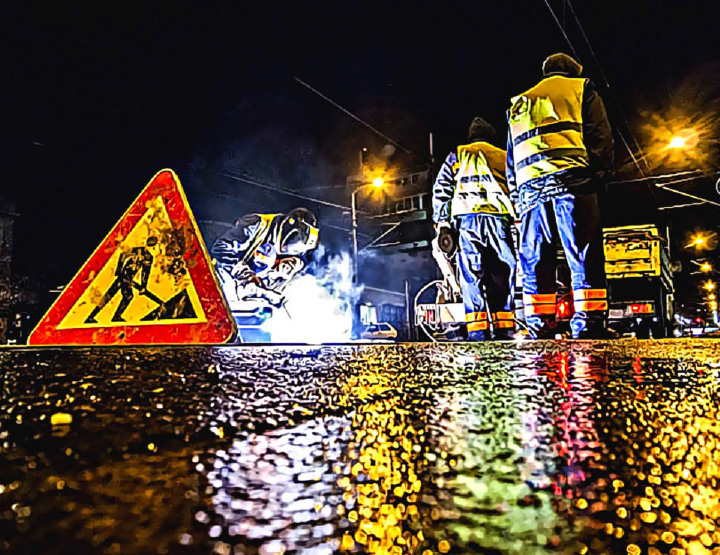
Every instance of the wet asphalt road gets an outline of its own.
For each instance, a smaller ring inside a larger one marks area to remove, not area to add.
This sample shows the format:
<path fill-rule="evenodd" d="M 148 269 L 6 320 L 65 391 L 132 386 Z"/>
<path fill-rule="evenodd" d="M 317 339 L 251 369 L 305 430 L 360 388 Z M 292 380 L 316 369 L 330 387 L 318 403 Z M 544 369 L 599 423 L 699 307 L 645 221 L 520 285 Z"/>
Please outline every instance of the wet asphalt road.
<path fill-rule="evenodd" d="M 709 341 L 620 342 L 465 344 L 266 348 L 251 347 L 120 349 L 1 349 L 0 359 L 0 553 L 315 553 L 352 552 L 393 553 L 720 553 L 720 427 L 717 416 L 720 343 Z"/>

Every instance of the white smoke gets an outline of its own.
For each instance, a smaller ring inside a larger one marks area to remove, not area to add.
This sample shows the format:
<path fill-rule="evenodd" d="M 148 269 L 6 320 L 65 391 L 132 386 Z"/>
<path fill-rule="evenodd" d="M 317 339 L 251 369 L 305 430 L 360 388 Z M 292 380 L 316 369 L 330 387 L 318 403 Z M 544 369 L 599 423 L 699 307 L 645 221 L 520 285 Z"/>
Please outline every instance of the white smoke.
<path fill-rule="evenodd" d="M 293 279 L 284 290 L 287 301 L 284 308 L 274 311 L 273 316 L 264 322 L 261 329 L 269 333 L 273 343 L 305 343 L 312 344 L 345 342 L 351 340 L 353 324 L 353 311 L 363 289 L 352 282 L 352 257 L 346 252 L 325 257 L 322 252 L 315 252 L 316 260 L 324 259 L 315 269 Z"/>

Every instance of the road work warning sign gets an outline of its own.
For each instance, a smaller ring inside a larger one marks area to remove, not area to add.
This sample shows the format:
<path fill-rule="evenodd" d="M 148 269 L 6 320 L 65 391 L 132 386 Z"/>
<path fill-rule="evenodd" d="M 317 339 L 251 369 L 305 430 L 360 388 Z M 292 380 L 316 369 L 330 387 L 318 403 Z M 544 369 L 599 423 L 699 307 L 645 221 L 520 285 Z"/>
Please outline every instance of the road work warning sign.
<path fill-rule="evenodd" d="M 61 294 L 30 336 L 29 345 L 153 344 L 220 343 L 229 341 L 236 332 L 235 323 L 219 286 L 213 267 L 177 176 L 170 170 L 163 170 L 155 176 Z"/>

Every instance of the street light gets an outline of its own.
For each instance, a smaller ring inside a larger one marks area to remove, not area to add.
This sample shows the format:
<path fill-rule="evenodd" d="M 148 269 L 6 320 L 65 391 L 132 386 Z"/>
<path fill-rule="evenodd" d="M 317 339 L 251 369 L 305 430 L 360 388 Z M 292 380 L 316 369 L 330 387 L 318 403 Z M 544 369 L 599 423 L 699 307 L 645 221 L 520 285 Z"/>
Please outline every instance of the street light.
<path fill-rule="evenodd" d="M 693 247 L 697 250 L 705 250 L 714 248 L 715 244 L 715 232 L 699 231 L 690 236 L 689 242 L 685 246 L 685 248 L 689 248 Z"/>
<path fill-rule="evenodd" d="M 680 149 L 680 148 L 684 148 L 686 145 L 686 139 L 682 137 L 678 136 L 672 138 L 669 144 L 669 148 Z"/>
<path fill-rule="evenodd" d="M 703 283 L 703 288 L 708 291 L 713 291 L 716 289 L 716 285 L 714 282 L 710 281 Z"/>
<path fill-rule="evenodd" d="M 717 299 L 715 294 L 714 293 L 710 293 L 708 296 L 708 300 L 712 301 L 716 301 Z"/>
<path fill-rule="evenodd" d="M 357 229 L 357 217 L 356 196 L 359 191 L 369 186 L 376 188 L 382 188 L 384 181 L 381 177 L 377 177 L 370 183 L 363 183 L 353 189 L 351 196 L 351 210 L 352 216 L 351 220 L 352 224 L 352 246 L 353 250 L 352 254 L 353 282 L 357 282 L 357 264 L 358 252 Z"/>
<path fill-rule="evenodd" d="M 711 272 L 712 270 L 712 266 L 709 262 L 705 262 L 701 264 L 700 269 L 703 272 Z"/>

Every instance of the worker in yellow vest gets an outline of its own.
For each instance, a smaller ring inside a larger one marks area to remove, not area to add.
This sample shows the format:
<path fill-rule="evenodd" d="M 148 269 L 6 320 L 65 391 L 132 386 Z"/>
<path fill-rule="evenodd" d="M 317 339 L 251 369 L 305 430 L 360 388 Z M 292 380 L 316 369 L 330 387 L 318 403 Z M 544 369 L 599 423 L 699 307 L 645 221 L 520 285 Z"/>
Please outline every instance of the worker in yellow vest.
<path fill-rule="evenodd" d="M 447 156 L 436 178 L 433 188 L 433 217 L 438 233 L 451 226 L 458 232 L 459 240 L 458 256 L 462 294 L 465 307 L 467 331 L 469 340 L 489 340 L 491 323 L 495 339 L 509 339 L 514 331 L 513 305 L 516 259 L 512 241 L 511 228 L 515 215 L 508 193 L 505 176 L 505 151 L 489 144 L 496 136 L 494 128 L 482 118 L 474 118 L 469 130 L 469 143 L 458 147 Z"/>
<path fill-rule="evenodd" d="M 602 100 L 587 79 L 581 78 L 582 66 L 566 54 L 553 54 L 543 63 L 543 79 L 536 85 L 512 99 L 508 115 L 507 178 L 512 197 L 520 219 L 519 259 L 523 273 L 523 298 L 527 325 L 535 337 L 552 337 L 555 332 L 556 294 L 555 259 L 559 243 L 562 247 L 570 269 L 574 301 L 574 314 L 570 323 L 573 338 L 592 338 L 606 336 L 607 293 L 605 277 L 602 237 L 597 191 L 613 160 L 613 137 Z"/>

